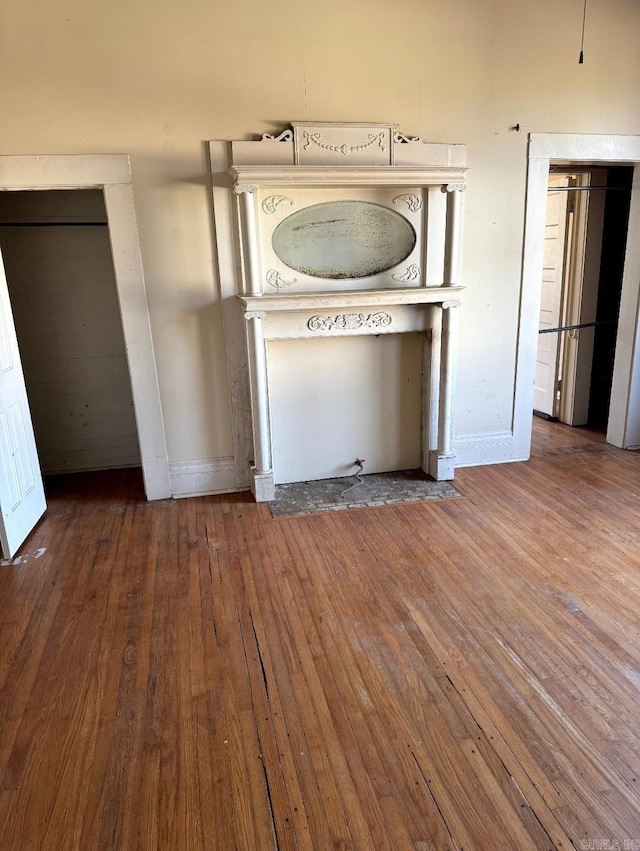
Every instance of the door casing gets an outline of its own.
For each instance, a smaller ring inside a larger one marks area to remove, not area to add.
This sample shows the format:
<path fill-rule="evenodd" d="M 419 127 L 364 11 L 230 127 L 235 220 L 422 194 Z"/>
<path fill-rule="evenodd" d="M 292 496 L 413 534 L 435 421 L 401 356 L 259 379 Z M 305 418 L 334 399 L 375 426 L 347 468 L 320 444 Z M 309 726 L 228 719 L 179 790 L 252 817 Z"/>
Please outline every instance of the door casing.
<path fill-rule="evenodd" d="M 145 491 L 148 500 L 171 497 L 168 459 L 156 368 L 137 232 L 129 159 L 127 155 L 89 155 L 61 156 L 0 156 L 0 191 L 70 189 L 101 189 L 104 194 L 117 290 L 128 362 L 138 434 Z"/>
<path fill-rule="evenodd" d="M 529 457 L 531 442 L 533 391 L 537 346 L 547 189 L 550 166 L 583 164 L 596 166 L 619 165 L 634 166 L 634 172 L 626 247 L 621 301 L 607 437 L 609 443 L 622 448 L 640 447 L 640 349 L 638 313 L 640 290 L 640 242 L 633 236 L 640 231 L 640 136 L 623 136 L 533 133 L 529 138 L 522 281 L 514 406 L 513 431 L 515 456 L 524 458 Z"/>

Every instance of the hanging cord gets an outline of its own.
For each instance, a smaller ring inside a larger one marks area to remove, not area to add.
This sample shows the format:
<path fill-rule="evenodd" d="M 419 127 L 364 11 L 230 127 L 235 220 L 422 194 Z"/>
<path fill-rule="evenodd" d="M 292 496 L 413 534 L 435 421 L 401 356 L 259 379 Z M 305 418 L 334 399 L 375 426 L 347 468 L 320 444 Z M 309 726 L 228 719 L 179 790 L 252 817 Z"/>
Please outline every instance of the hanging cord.
<path fill-rule="evenodd" d="M 361 459 L 357 458 L 354 463 L 355 465 L 359 467 L 359 471 L 355 475 L 357 481 L 352 485 L 346 489 L 341 493 L 341 498 L 344 499 L 345 495 L 351 491 L 358 487 L 364 483 L 362 476 L 364 468 L 365 459 Z"/>
<path fill-rule="evenodd" d="M 584 64 L 584 44 L 585 30 L 586 18 L 587 4 L 587 0 L 584 0 L 583 13 L 582 25 L 581 42 L 581 46 L 579 57 L 578 64 Z"/>

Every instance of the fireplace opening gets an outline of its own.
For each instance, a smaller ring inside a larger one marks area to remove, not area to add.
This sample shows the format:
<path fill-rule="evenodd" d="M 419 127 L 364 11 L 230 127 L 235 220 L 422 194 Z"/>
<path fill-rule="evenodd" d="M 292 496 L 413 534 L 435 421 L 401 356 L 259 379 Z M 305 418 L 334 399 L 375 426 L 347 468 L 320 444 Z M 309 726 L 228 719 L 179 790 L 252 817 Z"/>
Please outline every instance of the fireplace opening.
<path fill-rule="evenodd" d="M 270 388 L 274 484 L 354 476 L 354 458 L 366 458 L 366 473 L 413 469 L 421 466 L 421 427 L 423 334 L 415 333 L 280 341 L 271 341 L 266 345 Z"/>

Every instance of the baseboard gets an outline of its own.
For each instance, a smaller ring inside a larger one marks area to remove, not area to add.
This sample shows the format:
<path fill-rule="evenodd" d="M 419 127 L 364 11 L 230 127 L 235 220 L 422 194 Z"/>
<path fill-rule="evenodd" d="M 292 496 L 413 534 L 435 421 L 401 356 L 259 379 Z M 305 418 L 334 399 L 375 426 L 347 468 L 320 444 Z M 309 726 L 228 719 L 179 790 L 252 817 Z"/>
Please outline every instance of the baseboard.
<path fill-rule="evenodd" d="M 528 454 L 523 452 L 511 431 L 466 435 L 455 438 L 453 444 L 456 457 L 455 467 L 463 467 L 487 465 L 492 464 L 528 460 Z"/>
<path fill-rule="evenodd" d="M 228 457 L 173 463 L 169 465 L 171 485 L 171 495 L 176 498 L 235 492 L 248 489 L 247 486 L 238 486 L 235 465 L 233 457 Z M 460 436 L 454 440 L 455 466 L 460 467 L 476 466 L 527 460 L 528 455 L 523 453 L 510 431 Z"/>
<path fill-rule="evenodd" d="M 230 457 L 226 457 L 173 463 L 169 464 L 172 497 L 176 498 L 233 492 L 243 490 L 236 483 L 236 475 L 234 459 Z"/>

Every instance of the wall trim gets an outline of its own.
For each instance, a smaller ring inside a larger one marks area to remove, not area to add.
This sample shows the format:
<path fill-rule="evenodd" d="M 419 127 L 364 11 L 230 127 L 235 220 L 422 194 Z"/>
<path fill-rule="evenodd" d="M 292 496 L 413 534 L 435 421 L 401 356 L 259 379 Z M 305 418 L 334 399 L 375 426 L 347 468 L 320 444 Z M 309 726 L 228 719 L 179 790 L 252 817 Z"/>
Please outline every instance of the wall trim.
<path fill-rule="evenodd" d="M 236 480 L 236 468 L 233 456 L 213 458 L 171 463 L 169 467 L 171 486 L 171 494 L 173 498 L 181 498 L 235 492 L 248 489 L 248 487 L 238 487 Z"/>
<path fill-rule="evenodd" d="M 465 435 L 454 438 L 453 444 L 456 455 L 456 467 L 468 467 L 528 460 L 529 456 L 527 449 L 518 444 L 511 431 L 500 431 Z"/>

